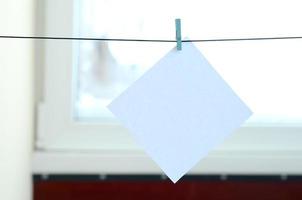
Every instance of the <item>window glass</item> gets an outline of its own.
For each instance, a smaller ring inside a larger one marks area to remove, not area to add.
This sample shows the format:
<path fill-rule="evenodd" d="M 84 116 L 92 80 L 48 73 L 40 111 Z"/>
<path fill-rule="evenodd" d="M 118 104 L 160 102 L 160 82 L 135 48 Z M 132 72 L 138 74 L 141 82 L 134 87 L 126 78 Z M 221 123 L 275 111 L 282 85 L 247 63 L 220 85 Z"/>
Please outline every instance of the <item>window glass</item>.
<path fill-rule="evenodd" d="M 83 37 L 150 39 L 175 39 L 174 19 L 180 17 L 182 21 L 182 35 L 191 39 L 233 38 L 250 37 L 262 37 L 302 35 L 301 26 L 296 26 L 294 21 L 302 17 L 296 2 L 289 3 L 273 1 L 241 1 L 237 0 L 225 1 L 196 1 L 192 0 L 180 1 L 144 1 L 134 0 L 128 1 L 106 0 L 84 0 L 78 2 L 77 22 L 78 28 L 75 33 Z M 298 40 L 273 40 L 267 41 L 221 42 L 195 43 L 213 66 L 249 106 L 255 114 L 247 123 L 302 122 L 302 117 L 302 77 L 302 63 L 301 59 L 302 41 Z M 113 116 L 106 108 L 110 101 L 121 93 L 176 44 L 170 43 L 128 42 L 99 42 L 87 41 L 79 43 L 75 51 L 77 60 L 75 66 L 76 87 L 74 108 L 75 112 L 75 117 L 81 120 L 92 120 L 99 121 L 114 120 Z M 283 11 L 292 10 L 286 15 L 280 15 Z M 270 16 L 267 15 L 267 9 L 270 9 Z"/>

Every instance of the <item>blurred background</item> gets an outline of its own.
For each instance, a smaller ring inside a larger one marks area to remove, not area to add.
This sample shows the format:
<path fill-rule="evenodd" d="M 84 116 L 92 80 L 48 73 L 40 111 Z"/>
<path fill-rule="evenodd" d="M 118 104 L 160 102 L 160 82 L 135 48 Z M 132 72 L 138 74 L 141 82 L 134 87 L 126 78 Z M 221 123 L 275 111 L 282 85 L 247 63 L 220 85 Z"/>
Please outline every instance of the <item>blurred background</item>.
<path fill-rule="evenodd" d="M 47 200 L 52 199 L 189 199 L 302 199 L 302 91 L 302 61 L 301 56 L 302 40 L 281 40 L 226 42 L 201 42 L 196 45 L 212 65 L 255 113 L 245 124 L 192 169 L 184 178 L 174 185 L 134 141 L 126 130 L 106 107 L 109 103 L 149 69 L 176 44 L 172 43 L 82 41 L 60 40 L 0 39 L 0 199 L 10 200 L 25 199 Z M 264 1 L 256 0 L 241 1 L 237 0 L 224 1 L 214 0 L 161 1 L 157 0 L 148 2 L 133 0 L 0 0 L 0 35 L 71 37 L 136 39 L 175 39 L 174 18 L 182 18 L 182 38 L 197 39 L 302 36 L 302 28 L 299 24 L 302 17 L 300 10 L 301 3 L 297 0 Z"/>

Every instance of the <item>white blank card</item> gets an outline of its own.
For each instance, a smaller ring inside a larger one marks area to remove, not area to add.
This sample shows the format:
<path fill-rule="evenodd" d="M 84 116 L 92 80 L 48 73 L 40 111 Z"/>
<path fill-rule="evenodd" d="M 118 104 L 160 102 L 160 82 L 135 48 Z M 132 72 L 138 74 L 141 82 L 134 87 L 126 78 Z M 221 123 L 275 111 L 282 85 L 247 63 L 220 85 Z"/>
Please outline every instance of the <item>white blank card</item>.
<path fill-rule="evenodd" d="M 252 114 L 250 110 L 229 86 L 211 66 L 198 49 L 191 43 L 183 43 L 182 51 L 171 50 L 148 71 L 108 106 L 111 111 L 132 134 L 137 141 L 151 158 L 155 161 L 171 180 L 175 183 L 199 161 L 206 156 L 208 152 L 223 142 L 223 140 L 243 123 Z"/>

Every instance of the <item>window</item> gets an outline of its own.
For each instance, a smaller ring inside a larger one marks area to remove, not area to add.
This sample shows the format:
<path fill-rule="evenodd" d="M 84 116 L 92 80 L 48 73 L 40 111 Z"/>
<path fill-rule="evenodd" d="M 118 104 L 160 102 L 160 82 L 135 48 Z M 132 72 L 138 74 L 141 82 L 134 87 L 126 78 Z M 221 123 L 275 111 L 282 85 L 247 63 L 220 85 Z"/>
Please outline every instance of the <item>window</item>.
<path fill-rule="evenodd" d="M 38 127 L 37 148 L 49 151 L 57 150 L 74 152 L 83 150 L 91 152 L 107 150 L 114 151 L 141 152 L 127 132 L 117 121 L 106 108 L 107 104 L 138 78 L 162 56 L 176 45 L 171 43 L 99 42 L 44 41 L 38 43 L 45 49 L 39 52 L 43 59 L 43 97 L 38 104 Z M 182 19 L 182 36 L 195 39 L 234 38 L 284 36 L 302 36 L 302 28 L 298 25 L 302 15 L 299 9 L 299 1 L 244 1 L 234 0 L 225 2 L 217 1 L 153 1 L 147 2 L 135 0 L 128 1 L 110 0 L 69 0 L 63 1 L 49 0 L 42 4 L 45 14 L 43 34 L 51 36 L 72 36 L 110 38 L 169 39 L 174 39 L 175 35 L 174 19 L 178 17 Z M 269 157 L 280 152 L 300 151 L 302 138 L 302 98 L 301 87 L 302 59 L 301 61 L 302 40 L 271 40 L 269 41 L 212 42 L 196 43 L 209 61 L 254 112 L 253 117 L 236 133 L 215 151 L 214 155 L 239 155 L 243 158 L 248 156 L 243 152 L 250 152 L 254 156 L 265 155 Z"/>

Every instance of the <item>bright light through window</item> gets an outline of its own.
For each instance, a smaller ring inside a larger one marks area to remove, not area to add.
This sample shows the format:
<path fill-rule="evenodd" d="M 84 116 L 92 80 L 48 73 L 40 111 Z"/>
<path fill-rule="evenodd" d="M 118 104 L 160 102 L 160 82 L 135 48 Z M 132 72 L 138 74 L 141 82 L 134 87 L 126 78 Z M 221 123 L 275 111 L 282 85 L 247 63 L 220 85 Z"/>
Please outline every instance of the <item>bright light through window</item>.
<path fill-rule="evenodd" d="M 272 8 L 268 2 L 235 0 L 224 2 L 211 1 L 201 1 L 187 0 L 182 3 L 177 1 L 148 1 L 84 0 L 79 2 L 79 11 L 77 15 L 79 27 L 76 32 L 81 36 L 89 37 L 112 38 L 163 39 L 175 39 L 174 19 L 178 17 L 182 18 L 182 35 L 191 39 L 233 38 L 248 37 L 291 36 L 302 34 L 301 26 L 295 26 L 285 22 L 291 20 L 300 10 L 289 3 L 285 5 L 276 2 L 270 12 L 270 16 L 267 15 L 267 7 Z M 302 41 L 298 40 L 287 41 L 275 41 L 217 42 L 196 44 L 213 66 L 249 106 L 255 112 L 249 123 L 274 123 L 278 122 L 293 123 L 302 122 L 302 94 L 301 90 L 302 84 L 302 63 L 301 59 Z M 106 108 L 110 101 L 121 93 L 176 44 L 169 43 L 119 42 L 92 42 L 88 41 L 79 43 L 76 53 L 78 59 L 76 63 L 77 80 L 75 108 L 75 117 L 81 120 L 94 120 L 98 121 L 114 120 L 113 116 Z M 291 9 L 289 15 L 280 15 L 281 10 Z M 259 8 L 260 3 L 264 8 Z"/>

